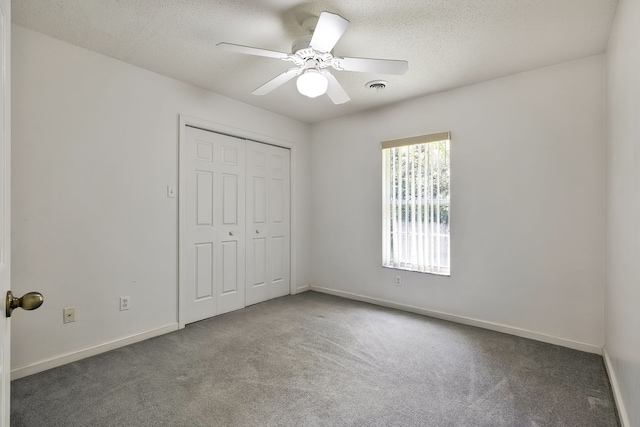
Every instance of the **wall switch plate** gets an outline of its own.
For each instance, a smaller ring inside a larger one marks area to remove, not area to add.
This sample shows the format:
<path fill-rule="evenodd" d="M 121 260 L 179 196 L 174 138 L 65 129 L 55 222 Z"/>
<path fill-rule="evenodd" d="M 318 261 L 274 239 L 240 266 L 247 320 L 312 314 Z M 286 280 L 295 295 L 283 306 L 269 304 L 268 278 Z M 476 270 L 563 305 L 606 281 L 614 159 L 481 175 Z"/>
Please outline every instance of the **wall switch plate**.
<path fill-rule="evenodd" d="M 176 198 L 176 190 L 175 186 L 168 185 L 167 188 L 167 197 L 170 198 Z"/>
<path fill-rule="evenodd" d="M 63 323 L 65 324 L 73 322 L 75 322 L 75 307 L 71 307 L 67 308 L 63 308 Z"/>
<path fill-rule="evenodd" d="M 395 280 L 395 284 L 396 286 L 400 286 L 402 285 L 401 281 L 401 277 L 400 276 L 396 276 Z"/>
<path fill-rule="evenodd" d="M 122 311 L 129 310 L 130 306 L 130 297 L 128 296 L 123 296 L 125 297 L 120 297 L 120 311 Z"/>

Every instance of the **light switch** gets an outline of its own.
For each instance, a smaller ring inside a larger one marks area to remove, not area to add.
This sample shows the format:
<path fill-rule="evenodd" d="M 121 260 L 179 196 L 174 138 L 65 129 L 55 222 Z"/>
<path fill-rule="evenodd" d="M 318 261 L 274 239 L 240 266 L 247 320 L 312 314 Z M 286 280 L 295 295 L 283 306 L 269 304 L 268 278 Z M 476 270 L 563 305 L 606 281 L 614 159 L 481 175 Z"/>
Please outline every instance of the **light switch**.
<path fill-rule="evenodd" d="M 170 198 L 175 198 L 176 196 L 176 190 L 175 186 L 168 185 L 167 188 L 167 197 Z"/>

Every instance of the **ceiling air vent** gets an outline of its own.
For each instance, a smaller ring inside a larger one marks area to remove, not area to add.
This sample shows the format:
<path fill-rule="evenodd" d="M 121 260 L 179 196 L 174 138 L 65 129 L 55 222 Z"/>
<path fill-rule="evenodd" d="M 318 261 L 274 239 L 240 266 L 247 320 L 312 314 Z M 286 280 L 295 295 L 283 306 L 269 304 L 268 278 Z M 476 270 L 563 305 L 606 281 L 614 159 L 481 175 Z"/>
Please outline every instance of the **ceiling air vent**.
<path fill-rule="evenodd" d="M 386 88 L 388 84 L 388 82 L 383 80 L 376 80 L 366 83 L 365 86 L 369 89 L 377 92 Z"/>

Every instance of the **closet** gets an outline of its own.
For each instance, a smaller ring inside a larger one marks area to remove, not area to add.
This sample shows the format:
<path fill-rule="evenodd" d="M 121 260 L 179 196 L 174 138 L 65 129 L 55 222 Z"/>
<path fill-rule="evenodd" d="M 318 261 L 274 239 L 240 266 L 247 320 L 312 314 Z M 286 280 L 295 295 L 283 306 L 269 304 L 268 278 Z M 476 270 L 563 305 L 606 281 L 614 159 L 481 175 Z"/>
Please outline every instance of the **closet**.
<path fill-rule="evenodd" d="M 182 197 L 180 204 L 179 261 L 181 305 L 184 323 L 190 323 L 290 293 L 290 150 L 265 144 L 186 126 L 181 140 L 180 169 Z"/>

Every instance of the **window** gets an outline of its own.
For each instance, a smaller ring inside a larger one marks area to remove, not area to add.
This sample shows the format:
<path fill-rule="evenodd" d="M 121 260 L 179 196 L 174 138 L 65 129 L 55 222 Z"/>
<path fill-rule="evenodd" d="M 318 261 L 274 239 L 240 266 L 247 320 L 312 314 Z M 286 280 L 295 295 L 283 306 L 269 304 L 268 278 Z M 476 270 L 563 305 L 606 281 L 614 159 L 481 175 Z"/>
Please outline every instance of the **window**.
<path fill-rule="evenodd" d="M 383 266 L 393 268 L 446 275 L 450 273 L 450 132 L 389 141 L 381 143 L 383 160 Z"/>

